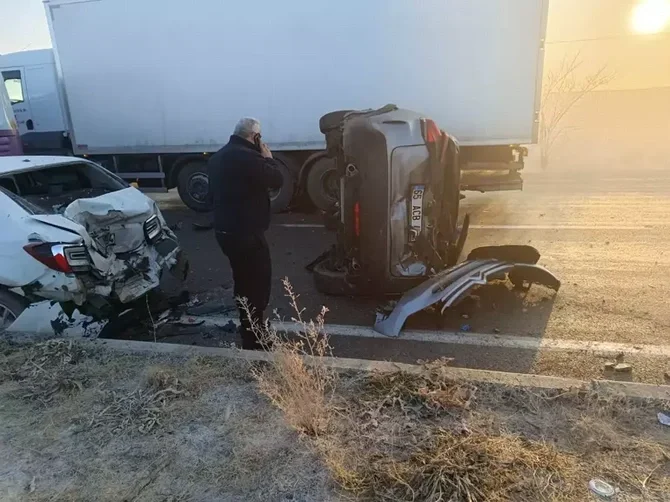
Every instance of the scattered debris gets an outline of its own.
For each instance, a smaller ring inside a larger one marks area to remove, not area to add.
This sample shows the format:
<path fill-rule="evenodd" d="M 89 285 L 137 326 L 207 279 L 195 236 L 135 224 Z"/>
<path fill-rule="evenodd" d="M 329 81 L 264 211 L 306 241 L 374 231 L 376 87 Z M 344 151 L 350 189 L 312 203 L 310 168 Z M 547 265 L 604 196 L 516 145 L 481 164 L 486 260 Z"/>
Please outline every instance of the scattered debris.
<path fill-rule="evenodd" d="M 171 323 L 176 326 L 189 327 L 198 326 L 203 325 L 205 321 L 201 319 L 197 319 L 193 317 L 187 317 L 185 318 L 183 317 Z"/>
<path fill-rule="evenodd" d="M 227 333 L 236 333 L 238 329 L 236 324 L 231 320 L 229 320 L 225 325 L 221 327 L 222 331 L 226 332 Z"/>
<path fill-rule="evenodd" d="M 659 423 L 665 426 L 670 426 L 670 411 L 669 411 L 658 412 L 657 416 Z"/>
<path fill-rule="evenodd" d="M 185 310 L 187 314 L 195 316 L 216 314 L 220 314 L 222 315 L 227 314 L 236 310 L 236 306 L 234 305 L 227 304 L 220 300 L 214 300 L 201 304 L 190 306 Z"/>
<path fill-rule="evenodd" d="M 461 316 L 462 318 L 467 320 L 471 318 L 470 317 L 468 314 L 462 314 Z"/>
<path fill-rule="evenodd" d="M 500 334 L 501 332 L 502 331 L 498 328 L 494 328 L 493 331 L 494 334 Z"/>
<path fill-rule="evenodd" d="M 471 330 L 472 329 L 470 324 L 464 324 L 460 326 L 460 331 L 465 332 L 470 332 Z"/>
<path fill-rule="evenodd" d="M 590 491 L 599 497 L 607 500 L 612 499 L 616 494 L 615 488 L 608 483 L 600 479 L 592 479 L 589 483 L 589 487 Z"/>

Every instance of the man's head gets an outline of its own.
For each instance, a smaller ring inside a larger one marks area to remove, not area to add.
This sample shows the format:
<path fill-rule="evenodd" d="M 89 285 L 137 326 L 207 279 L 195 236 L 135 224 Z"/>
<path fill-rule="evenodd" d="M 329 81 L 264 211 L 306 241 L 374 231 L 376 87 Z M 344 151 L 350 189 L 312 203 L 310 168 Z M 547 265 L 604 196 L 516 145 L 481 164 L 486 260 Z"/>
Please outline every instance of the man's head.
<path fill-rule="evenodd" d="M 261 132 L 261 128 L 260 123 L 257 119 L 246 117 L 241 119 L 240 119 L 235 128 L 233 134 L 241 137 L 250 142 L 255 143 L 256 137 L 260 137 Z"/>

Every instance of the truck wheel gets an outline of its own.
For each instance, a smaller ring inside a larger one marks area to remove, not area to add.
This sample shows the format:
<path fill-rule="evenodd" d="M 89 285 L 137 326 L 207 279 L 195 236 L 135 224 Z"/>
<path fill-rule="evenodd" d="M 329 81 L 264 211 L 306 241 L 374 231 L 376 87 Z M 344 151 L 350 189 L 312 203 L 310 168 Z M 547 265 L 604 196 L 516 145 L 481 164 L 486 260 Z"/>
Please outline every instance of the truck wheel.
<path fill-rule="evenodd" d="M 288 167 L 282 159 L 276 158 L 278 169 L 281 173 L 283 178 L 282 185 L 278 190 L 269 190 L 271 209 L 273 213 L 278 213 L 287 209 L 293 197 L 294 189 L 294 179 Z"/>
<path fill-rule="evenodd" d="M 0 289 L 0 333 L 7 329 L 26 308 L 30 303 L 23 297 L 6 290 Z"/>
<path fill-rule="evenodd" d="M 325 211 L 329 210 L 339 200 L 339 183 L 334 158 L 324 157 L 315 162 L 308 174 L 306 186 L 307 193 L 314 205 L 319 209 Z"/>
<path fill-rule="evenodd" d="M 197 212 L 207 212 L 211 210 L 208 203 L 209 185 L 209 180 L 205 162 L 194 159 L 182 166 L 178 173 L 177 186 L 180 197 L 186 206 Z"/>

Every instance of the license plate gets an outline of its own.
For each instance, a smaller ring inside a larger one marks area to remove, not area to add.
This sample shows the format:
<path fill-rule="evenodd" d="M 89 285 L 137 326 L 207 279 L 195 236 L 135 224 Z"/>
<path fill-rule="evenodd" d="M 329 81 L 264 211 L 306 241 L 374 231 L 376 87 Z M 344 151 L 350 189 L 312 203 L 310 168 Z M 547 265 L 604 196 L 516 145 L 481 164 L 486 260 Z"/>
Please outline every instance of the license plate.
<path fill-rule="evenodd" d="M 425 189 L 425 185 L 414 185 L 412 187 L 410 209 L 410 228 L 418 233 L 420 233 L 422 229 L 423 211 L 423 201 Z"/>

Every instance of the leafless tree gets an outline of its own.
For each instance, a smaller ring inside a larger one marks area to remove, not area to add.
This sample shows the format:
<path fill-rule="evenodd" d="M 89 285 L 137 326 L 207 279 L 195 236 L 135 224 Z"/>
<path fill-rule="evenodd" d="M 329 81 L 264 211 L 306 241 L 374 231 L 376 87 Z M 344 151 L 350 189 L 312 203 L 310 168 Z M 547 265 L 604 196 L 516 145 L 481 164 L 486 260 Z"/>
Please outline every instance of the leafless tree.
<path fill-rule="evenodd" d="M 579 72 L 582 62 L 580 52 L 573 55 L 566 55 L 557 68 L 548 72 L 543 82 L 542 103 L 540 113 L 539 141 L 541 154 L 541 166 L 544 170 L 548 167 L 551 150 L 555 142 L 567 129 L 561 124 L 567 113 L 586 95 L 609 83 L 616 76 L 604 66 L 600 67 L 597 71 L 583 75 Z"/>

